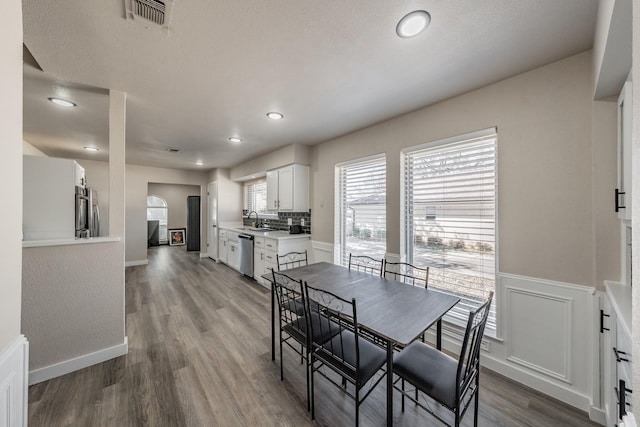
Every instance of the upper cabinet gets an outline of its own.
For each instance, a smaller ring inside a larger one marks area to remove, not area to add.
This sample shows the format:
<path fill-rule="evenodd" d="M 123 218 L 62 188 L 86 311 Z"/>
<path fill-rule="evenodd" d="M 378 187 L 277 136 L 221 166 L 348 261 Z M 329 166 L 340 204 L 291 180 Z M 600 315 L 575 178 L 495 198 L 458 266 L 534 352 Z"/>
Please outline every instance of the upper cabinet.
<path fill-rule="evenodd" d="M 617 187 L 615 190 L 615 209 L 620 219 L 627 221 L 631 221 L 632 187 L 632 180 L 631 175 L 632 171 L 631 150 L 631 133 L 632 113 L 631 109 L 632 89 L 632 83 L 628 80 L 624 86 L 618 100 L 618 140 L 617 144 L 618 148 L 618 162 Z"/>
<path fill-rule="evenodd" d="M 294 164 L 273 170 L 267 172 L 267 205 L 269 210 L 300 212 L 308 211 L 309 207 L 309 166 L 297 164 Z"/>

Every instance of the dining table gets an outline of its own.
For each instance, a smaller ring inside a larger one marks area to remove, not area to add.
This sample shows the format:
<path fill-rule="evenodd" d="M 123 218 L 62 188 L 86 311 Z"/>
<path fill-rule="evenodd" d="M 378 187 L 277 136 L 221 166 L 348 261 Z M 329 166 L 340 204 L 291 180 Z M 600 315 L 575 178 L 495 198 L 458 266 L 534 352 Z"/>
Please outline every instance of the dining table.
<path fill-rule="evenodd" d="M 438 290 L 410 285 L 376 275 L 367 274 L 339 265 L 326 262 L 318 262 L 282 272 L 295 280 L 302 280 L 309 285 L 335 294 L 346 299 L 355 298 L 358 312 L 358 322 L 359 326 L 384 341 L 387 355 L 386 365 L 387 379 L 387 426 L 393 426 L 393 356 L 395 347 L 408 345 L 436 323 L 436 347 L 441 350 L 442 318 L 449 310 L 459 302 L 460 298 L 452 294 Z M 275 318 L 276 304 L 272 273 L 261 276 L 271 282 L 271 326 L 272 360 L 275 360 Z"/>

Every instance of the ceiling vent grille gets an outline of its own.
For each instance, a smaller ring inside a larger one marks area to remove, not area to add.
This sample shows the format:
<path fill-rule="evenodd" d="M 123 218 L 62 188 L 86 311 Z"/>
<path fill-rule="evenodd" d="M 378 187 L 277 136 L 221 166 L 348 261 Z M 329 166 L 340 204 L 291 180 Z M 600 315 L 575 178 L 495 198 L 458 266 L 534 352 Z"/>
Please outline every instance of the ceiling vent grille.
<path fill-rule="evenodd" d="M 173 0 L 125 0 L 125 4 L 127 9 L 127 18 L 130 19 L 137 20 L 148 28 L 154 24 L 167 31 L 170 21 L 170 14 L 173 4 Z"/>
<path fill-rule="evenodd" d="M 133 0 L 133 13 L 139 16 L 157 24 L 163 26 L 165 22 L 165 3 L 157 0 Z"/>

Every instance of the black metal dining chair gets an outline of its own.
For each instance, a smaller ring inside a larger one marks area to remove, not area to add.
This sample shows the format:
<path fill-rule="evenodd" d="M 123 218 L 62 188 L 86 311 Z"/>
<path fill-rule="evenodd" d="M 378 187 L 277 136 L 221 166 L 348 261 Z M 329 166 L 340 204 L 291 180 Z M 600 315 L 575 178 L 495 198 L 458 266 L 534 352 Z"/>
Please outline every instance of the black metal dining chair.
<path fill-rule="evenodd" d="M 308 259 L 307 250 L 301 252 L 290 252 L 286 254 L 277 256 L 278 267 L 278 271 L 282 271 L 287 270 L 294 268 L 308 265 Z"/>
<path fill-rule="evenodd" d="M 281 272 L 273 271 L 273 282 L 278 308 L 280 339 L 280 362 L 281 380 L 284 380 L 283 357 L 283 343 L 287 345 L 300 355 L 302 362 L 306 360 L 307 409 L 310 410 L 309 389 L 309 352 L 311 348 L 308 340 L 321 341 L 325 335 L 328 339 L 339 332 L 336 325 L 330 324 L 328 320 L 322 318 L 316 313 L 309 313 L 306 307 L 306 300 L 304 296 L 304 288 L 303 281 L 294 279 Z M 313 333 L 314 329 L 325 330 L 326 334 L 322 335 Z M 310 324 L 318 324 L 312 331 L 311 336 L 307 333 L 310 329 Z"/>
<path fill-rule="evenodd" d="M 305 284 L 307 307 L 314 307 L 320 317 L 327 321 L 311 323 L 312 336 L 320 338 L 311 343 L 312 346 L 310 368 L 311 407 L 312 419 L 315 419 L 314 390 L 314 374 L 318 373 L 355 400 L 355 426 L 359 426 L 359 409 L 361 404 L 385 375 L 384 373 L 376 379 L 372 379 L 386 363 L 386 351 L 360 336 L 360 330 L 357 318 L 356 299 L 346 300 L 330 292 L 315 288 Z M 324 371 L 323 367 L 327 367 L 342 378 L 343 384 L 339 384 L 334 378 Z M 337 325 L 338 333 L 332 335 L 332 331 L 326 325 Z M 350 383 L 354 388 L 353 394 L 349 391 L 346 382 Z M 368 389 L 361 398 L 361 392 L 368 383 Z"/>
<path fill-rule="evenodd" d="M 384 259 L 379 260 L 365 255 L 354 255 L 350 253 L 349 258 L 348 268 L 352 270 L 360 271 L 364 272 L 368 274 L 382 276 L 383 269 L 384 263 Z"/>
<path fill-rule="evenodd" d="M 414 341 L 394 357 L 393 370 L 401 382 L 401 388 L 397 388 L 402 394 L 402 410 L 404 410 L 405 397 L 409 399 L 446 425 L 451 425 L 440 416 L 405 391 L 405 381 L 409 383 L 422 393 L 453 412 L 454 416 L 454 426 L 458 427 L 472 400 L 474 401 L 474 426 L 477 426 L 478 418 L 480 358 L 480 348 L 494 292 L 490 292 L 489 298 L 478 308 L 470 312 L 459 358 L 457 360 L 450 356 L 430 346 L 419 341 Z"/>
<path fill-rule="evenodd" d="M 428 288 L 429 267 L 418 267 L 409 263 L 399 262 L 390 262 L 385 259 L 383 277 L 407 284 Z"/>

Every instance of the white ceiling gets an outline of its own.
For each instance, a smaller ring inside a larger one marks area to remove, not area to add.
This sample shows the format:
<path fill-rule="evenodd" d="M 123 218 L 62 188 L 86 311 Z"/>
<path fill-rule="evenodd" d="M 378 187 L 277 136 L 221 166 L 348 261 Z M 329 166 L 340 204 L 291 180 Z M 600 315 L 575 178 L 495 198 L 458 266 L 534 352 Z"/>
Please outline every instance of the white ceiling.
<path fill-rule="evenodd" d="M 592 48 L 599 0 L 346 0 L 174 0 L 168 31 L 141 24 L 141 19 L 126 19 L 125 0 L 23 0 L 24 42 L 44 72 L 25 62 L 24 81 L 24 138 L 50 156 L 107 160 L 108 151 L 108 88 L 127 92 L 127 163 L 196 170 L 195 160 L 205 161 L 202 168 L 229 167 L 290 143 L 315 144 Z M 426 9 L 432 16 L 430 28 L 414 39 L 402 39 L 395 35 L 395 25 L 408 11 Z M 78 103 L 77 109 L 61 109 L 46 100 L 60 94 Z M 286 117 L 277 122 L 266 119 L 266 112 L 281 111 Z M 94 156 L 80 147 L 96 144 L 102 150 Z M 227 142 L 229 136 L 240 136 L 244 141 L 237 146 Z M 168 153 L 168 147 L 180 148 L 179 154 Z"/>

